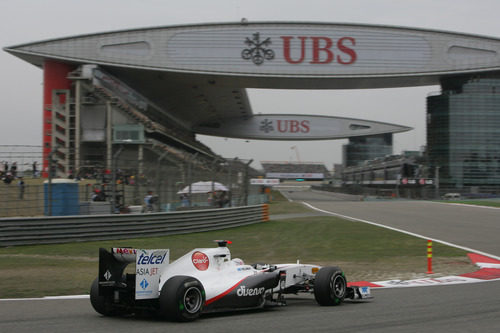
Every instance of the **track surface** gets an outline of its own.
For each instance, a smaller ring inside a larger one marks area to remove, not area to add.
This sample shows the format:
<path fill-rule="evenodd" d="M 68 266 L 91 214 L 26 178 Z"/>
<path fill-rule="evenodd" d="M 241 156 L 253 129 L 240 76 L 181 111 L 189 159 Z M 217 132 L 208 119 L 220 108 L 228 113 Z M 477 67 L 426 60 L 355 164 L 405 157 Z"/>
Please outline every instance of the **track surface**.
<path fill-rule="evenodd" d="M 294 190 L 296 191 L 283 191 L 290 200 L 306 202 L 317 208 L 337 214 L 369 221 L 451 243 L 500 257 L 500 209 L 423 201 L 350 201 L 340 200 L 338 196 L 332 193 Z"/>
<path fill-rule="evenodd" d="M 316 305 L 312 297 L 298 297 L 288 301 L 288 306 L 251 312 L 239 312 L 226 315 L 208 315 L 193 323 L 174 323 L 145 318 L 113 318 L 100 316 L 93 311 L 87 299 L 71 300 L 19 301 L 0 302 L 0 332 L 164 332 L 285 332 L 423 332 L 427 330 L 435 332 L 497 332 L 500 325 L 500 282 L 486 282 L 482 283 L 447 286 L 425 287 L 373 290 L 374 300 L 364 303 L 355 303 L 347 302 L 337 307 L 321 307 Z"/>
<path fill-rule="evenodd" d="M 229 331 L 248 332 L 273 332 L 277 331 L 304 332 L 421 332 L 430 330 L 440 332 L 497 332 L 500 325 L 500 281 L 473 284 L 373 290 L 374 300 L 361 303 L 347 302 L 337 307 L 321 307 L 316 305 L 312 297 L 307 295 L 289 299 L 288 306 L 258 311 L 204 316 L 196 322 L 184 324 L 165 322 L 149 318 L 112 318 L 100 316 L 93 311 L 88 299 L 58 300 L 0 301 L 0 332 L 163 332 L 167 331 L 184 332 L 225 332 Z M 386 202 L 339 202 L 332 196 L 309 192 L 287 191 L 286 195 L 297 200 L 305 200 L 318 207 L 337 213 L 388 225 L 500 256 L 500 242 L 499 238 L 500 210 L 493 210 L 410 201 Z"/>

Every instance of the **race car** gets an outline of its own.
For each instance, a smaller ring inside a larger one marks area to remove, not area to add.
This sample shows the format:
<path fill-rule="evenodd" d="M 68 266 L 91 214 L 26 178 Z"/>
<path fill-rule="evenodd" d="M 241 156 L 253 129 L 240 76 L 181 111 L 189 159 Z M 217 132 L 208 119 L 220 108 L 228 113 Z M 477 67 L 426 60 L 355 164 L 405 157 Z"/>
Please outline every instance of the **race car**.
<path fill-rule="evenodd" d="M 318 304 L 324 306 L 339 305 L 345 298 L 356 299 L 366 299 L 371 298 L 369 287 L 347 286 L 345 275 L 340 268 L 297 263 L 293 264 L 259 264 L 247 265 L 239 258 L 232 258 L 227 245 L 232 242 L 218 239 L 216 248 L 200 248 L 194 249 L 171 263 L 169 261 L 169 249 L 148 249 L 114 248 L 108 251 L 102 247 L 99 251 L 99 274 L 92 284 L 90 292 L 90 300 L 93 307 L 98 313 L 108 316 L 136 313 L 154 313 L 169 320 L 182 321 L 191 321 L 196 319 L 203 313 L 259 308 L 276 305 L 286 305 L 285 294 L 313 293 Z M 123 273 L 129 263 L 135 263 L 135 273 Z"/>

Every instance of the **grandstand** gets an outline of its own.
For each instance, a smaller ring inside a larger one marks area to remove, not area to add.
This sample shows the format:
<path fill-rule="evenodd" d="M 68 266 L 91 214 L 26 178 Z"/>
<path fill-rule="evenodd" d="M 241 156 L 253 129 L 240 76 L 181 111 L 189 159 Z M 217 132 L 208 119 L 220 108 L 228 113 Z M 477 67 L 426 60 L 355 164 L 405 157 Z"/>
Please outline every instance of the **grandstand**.
<path fill-rule="evenodd" d="M 52 125 L 51 138 L 57 160 L 54 173 L 56 177 L 66 177 L 73 170 L 85 170 L 89 168 L 112 168 L 112 145 L 122 144 L 124 156 L 136 155 L 137 159 L 145 162 L 155 161 L 161 156 L 169 156 L 165 159 L 175 165 L 189 163 L 204 169 L 203 165 L 209 164 L 220 158 L 207 147 L 195 139 L 194 134 L 173 119 L 166 119 L 168 115 L 148 99 L 111 74 L 96 66 L 84 65 L 69 73 L 68 78 L 71 82 L 71 89 L 55 91 L 52 106 Z M 139 169 L 152 169 L 141 165 Z M 76 134 L 77 127 L 80 133 Z"/>
<path fill-rule="evenodd" d="M 85 181 L 89 186 L 80 185 L 80 202 L 88 201 L 93 190 L 98 189 L 117 208 L 141 205 L 145 191 L 153 190 L 158 197 L 157 210 L 162 211 L 176 209 L 180 200 L 177 193 L 180 188 L 197 181 L 213 180 L 224 183 L 230 190 L 231 205 L 247 204 L 250 196 L 259 189 L 249 187 L 244 179 L 261 176 L 260 172 L 250 167 L 250 162 L 235 158 L 227 159 L 214 153 L 210 148 L 199 142 L 188 126 L 130 85 L 107 70 L 97 65 L 79 65 L 65 75 L 66 87 L 49 90 L 53 100 L 43 106 L 45 110 L 50 110 L 50 114 L 44 116 L 44 122 L 47 126 L 44 132 L 44 145 L 35 147 L 37 151 L 25 157 L 22 147 L 15 146 L 13 153 L 0 154 L 2 165 L 18 162 L 20 174 L 31 170 L 33 161 L 43 162 L 42 176 L 52 178 L 72 178 Z M 43 215 L 43 185 L 32 181 L 27 187 L 22 209 L 13 208 L 10 202 L 0 202 L 0 214 L 16 216 L 20 214 Z M 193 199 L 189 204 L 193 207 L 202 205 Z M 9 198 L 16 196 L 15 188 L 9 194 Z M 3 198 L 8 198 L 3 191 L 7 187 L 0 189 Z"/>
<path fill-rule="evenodd" d="M 351 166 L 340 169 L 336 172 L 337 182 L 332 185 L 325 186 L 323 189 L 338 192 L 368 195 L 380 197 L 390 197 L 421 198 L 431 199 L 436 197 L 438 188 L 436 184 L 438 176 L 434 172 L 434 170 L 429 170 L 425 164 L 425 154 L 418 151 L 406 151 L 399 155 L 389 155 L 371 160 L 367 160 L 363 163 L 355 166 Z"/>
<path fill-rule="evenodd" d="M 318 180 L 322 180 L 330 177 L 330 174 L 323 162 L 291 162 L 261 161 L 261 164 L 264 170 L 266 178 L 291 179 Z"/>

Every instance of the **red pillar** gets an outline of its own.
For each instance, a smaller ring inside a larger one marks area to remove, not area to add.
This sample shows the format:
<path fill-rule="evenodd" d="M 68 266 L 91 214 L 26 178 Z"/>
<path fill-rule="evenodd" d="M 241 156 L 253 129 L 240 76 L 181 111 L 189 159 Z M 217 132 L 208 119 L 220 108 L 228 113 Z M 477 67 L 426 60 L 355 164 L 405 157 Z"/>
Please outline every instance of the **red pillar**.
<path fill-rule="evenodd" d="M 70 89 L 71 85 L 71 81 L 67 77 L 69 72 L 73 70 L 73 67 L 67 64 L 57 62 L 49 60 L 46 60 L 43 67 L 44 73 L 43 79 L 44 83 L 43 104 L 43 160 L 42 177 L 48 177 L 48 156 L 51 151 L 52 139 L 51 133 L 52 131 L 52 114 L 51 109 L 53 101 L 52 100 L 52 91 L 55 89 Z"/>

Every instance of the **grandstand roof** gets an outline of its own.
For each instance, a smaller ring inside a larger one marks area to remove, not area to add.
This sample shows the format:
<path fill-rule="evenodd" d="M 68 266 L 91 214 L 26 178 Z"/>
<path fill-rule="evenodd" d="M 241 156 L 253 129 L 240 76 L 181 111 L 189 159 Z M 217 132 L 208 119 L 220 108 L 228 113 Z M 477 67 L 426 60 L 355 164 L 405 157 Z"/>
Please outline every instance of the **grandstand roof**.
<path fill-rule="evenodd" d="M 151 100 L 186 129 L 199 133 L 223 136 L 262 139 L 289 139 L 334 138 L 373 134 L 381 131 L 377 123 L 344 122 L 326 117 L 318 123 L 332 121 L 328 127 L 341 134 L 333 135 L 320 130 L 315 134 L 313 120 L 301 115 L 284 119 L 264 115 L 260 118 L 253 114 L 245 88 L 316 89 L 342 89 L 396 87 L 440 84 L 440 80 L 449 76 L 470 73 L 500 71 L 500 40 L 493 38 L 429 30 L 371 25 L 285 22 L 243 22 L 239 23 L 207 24 L 158 27 L 75 36 L 8 47 L 5 50 L 41 68 L 47 59 L 76 65 L 97 64 Z M 384 132 L 404 132 L 408 127 L 385 124 Z"/>

